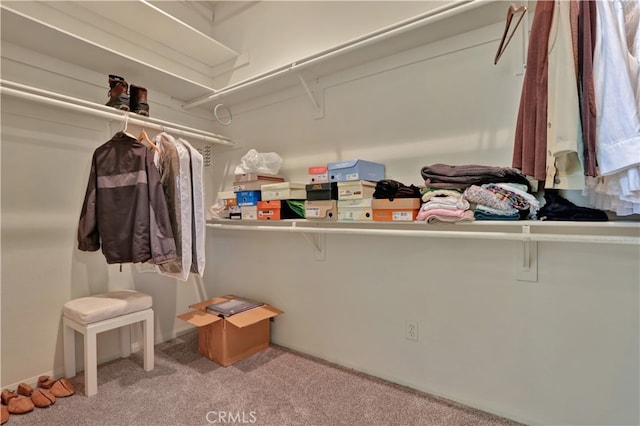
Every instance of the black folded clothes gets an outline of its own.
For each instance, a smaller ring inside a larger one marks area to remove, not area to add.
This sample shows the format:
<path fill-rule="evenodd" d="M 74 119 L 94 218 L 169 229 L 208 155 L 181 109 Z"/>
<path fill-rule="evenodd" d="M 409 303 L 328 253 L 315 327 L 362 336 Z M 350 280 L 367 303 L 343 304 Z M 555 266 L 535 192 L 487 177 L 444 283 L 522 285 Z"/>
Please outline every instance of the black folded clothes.
<path fill-rule="evenodd" d="M 563 221 L 608 221 L 608 217 L 605 212 L 597 209 L 578 206 L 559 195 L 557 190 L 550 189 L 546 189 L 544 195 L 546 203 L 538 212 L 538 217 L 540 220 Z"/>
<path fill-rule="evenodd" d="M 373 198 L 380 199 L 409 198 L 421 198 L 421 196 L 419 188 L 413 185 L 407 186 L 397 181 L 389 179 L 377 181 L 373 197 Z"/>
<path fill-rule="evenodd" d="M 477 165 L 456 165 L 434 164 L 421 168 L 421 175 L 425 180 L 426 187 L 431 188 L 450 188 L 465 189 L 472 185 L 480 185 L 488 183 L 519 183 L 527 186 L 527 192 L 530 192 L 530 184 L 526 177 L 517 169 L 506 167 L 500 167 Z"/>

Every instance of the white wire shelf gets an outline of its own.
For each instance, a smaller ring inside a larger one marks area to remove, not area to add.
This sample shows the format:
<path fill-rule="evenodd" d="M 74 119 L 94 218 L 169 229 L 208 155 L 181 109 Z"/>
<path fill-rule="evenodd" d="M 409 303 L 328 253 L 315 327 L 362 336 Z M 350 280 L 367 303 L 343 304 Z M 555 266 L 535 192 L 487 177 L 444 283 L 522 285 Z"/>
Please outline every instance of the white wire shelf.
<path fill-rule="evenodd" d="M 149 117 L 145 117 L 88 101 L 41 89 L 6 80 L 0 79 L 0 94 L 10 96 L 25 100 L 48 105 L 64 109 L 114 120 L 123 121 L 126 117 L 129 123 L 161 131 L 180 134 L 182 136 L 213 144 L 219 144 L 229 146 L 235 146 L 229 138 L 213 133 L 175 123 L 168 122 Z"/>
<path fill-rule="evenodd" d="M 469 223 L 447 224 L 427 224 L 423 222 L 400 223 L 388 222 L 362 222 L 340 221 L 329 222 L 298 220 L 265 221 L 257 220 L 216 220 L 207 223 L 207 227 L 216 230 L 271 232 L 284 232 L 310 234 L 330 234 L 382 236 L 473 239 L 508 240 L 527 242 L 550 242 L 640 245 L 640 222 L 627 221 L 605 222 L 573 222 L 527 221 L 508 222 L 504 221 L 481 221 Z M 541 228 L 545 232 L 538 232 Z"/>

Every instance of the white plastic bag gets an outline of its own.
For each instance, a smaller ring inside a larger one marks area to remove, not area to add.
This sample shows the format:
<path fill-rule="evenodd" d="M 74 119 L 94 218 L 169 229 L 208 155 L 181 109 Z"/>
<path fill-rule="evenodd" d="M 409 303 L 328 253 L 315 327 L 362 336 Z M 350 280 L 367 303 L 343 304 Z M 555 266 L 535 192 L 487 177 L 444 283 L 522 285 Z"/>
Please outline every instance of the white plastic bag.
<path fill-rule="evenodd" d="M 242 157 L 241 162 L 235 169 L 235 174 L 257 173 L 270 174 L 277 174 L 282 164 L 282 159 L 276 152 L 262 153 L 258 153 L 255 149 L 251 149 Z"/>
<path fill-rule="evenodd" d="M 214 220 L 223 219 L 229 219 L 229 210 L 227 206 L 221 203 L 217 203 L 209 207 L 208 211 L 210 216 L 210 219 Z"/>

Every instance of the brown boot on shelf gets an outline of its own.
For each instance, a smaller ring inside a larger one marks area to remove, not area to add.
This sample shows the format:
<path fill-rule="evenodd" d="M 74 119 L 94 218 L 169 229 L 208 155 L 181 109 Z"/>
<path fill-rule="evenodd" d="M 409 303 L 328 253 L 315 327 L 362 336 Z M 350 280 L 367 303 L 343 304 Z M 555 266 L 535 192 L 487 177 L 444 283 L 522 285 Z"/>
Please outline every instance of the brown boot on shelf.
<path fill-rule="evenodd" d="M 110 89 L 108 94 L 110 98 L 106 105 L 122 110 L 129 111 L 129 97 L 128 92 L 129 86 L 127 82 L 122 77 L 115 75 L 109 75 L 109 83 Z"/>
<path fill-rule="evenodd" d="M 147 100 L 147 89 L 143 87 L 137 86 L 132 84 L 130 88 L 130 111 L 142 115 L 149 116 L 149 106 Z"/>

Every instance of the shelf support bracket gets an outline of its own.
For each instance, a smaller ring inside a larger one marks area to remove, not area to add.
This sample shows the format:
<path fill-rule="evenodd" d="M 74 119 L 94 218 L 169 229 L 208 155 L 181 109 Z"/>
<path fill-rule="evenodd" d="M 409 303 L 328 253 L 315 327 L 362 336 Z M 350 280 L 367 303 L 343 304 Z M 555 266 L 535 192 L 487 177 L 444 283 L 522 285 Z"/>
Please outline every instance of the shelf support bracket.
<path fill-rule="evenodd" d="M 314 253 L 314 259 L 318 261 L 326 261 L 325 242 L 325 234 L 317 233 L 300 233 L 312 246 Z"/>
<path fill-rule="evenodd" d="M 524 281 L 537 282 L 537 259 L 538 261 L 537 241 L 532 241 L 527 238 L 525 238 L 517 243 L 520 246 L 518 251 L 519 257 L 516 261 L 516 274 L 517 280 Z M 529 225 L 522 225 L 522 233 L 525 235 L 531 234 L 531 230 Z"/>
<path fill-rule="evenodd" d="M 319 119 L 324 117 L 324 112 L 323 91 L 320 87 L 318 79 L 316 79 L 314 85 L 315 91 L 315 95 L 311 90 L 301 73 L 297 73 L 297 76 L 305 91 L 311 102 L 314 109 L 314 118 Z"/>

